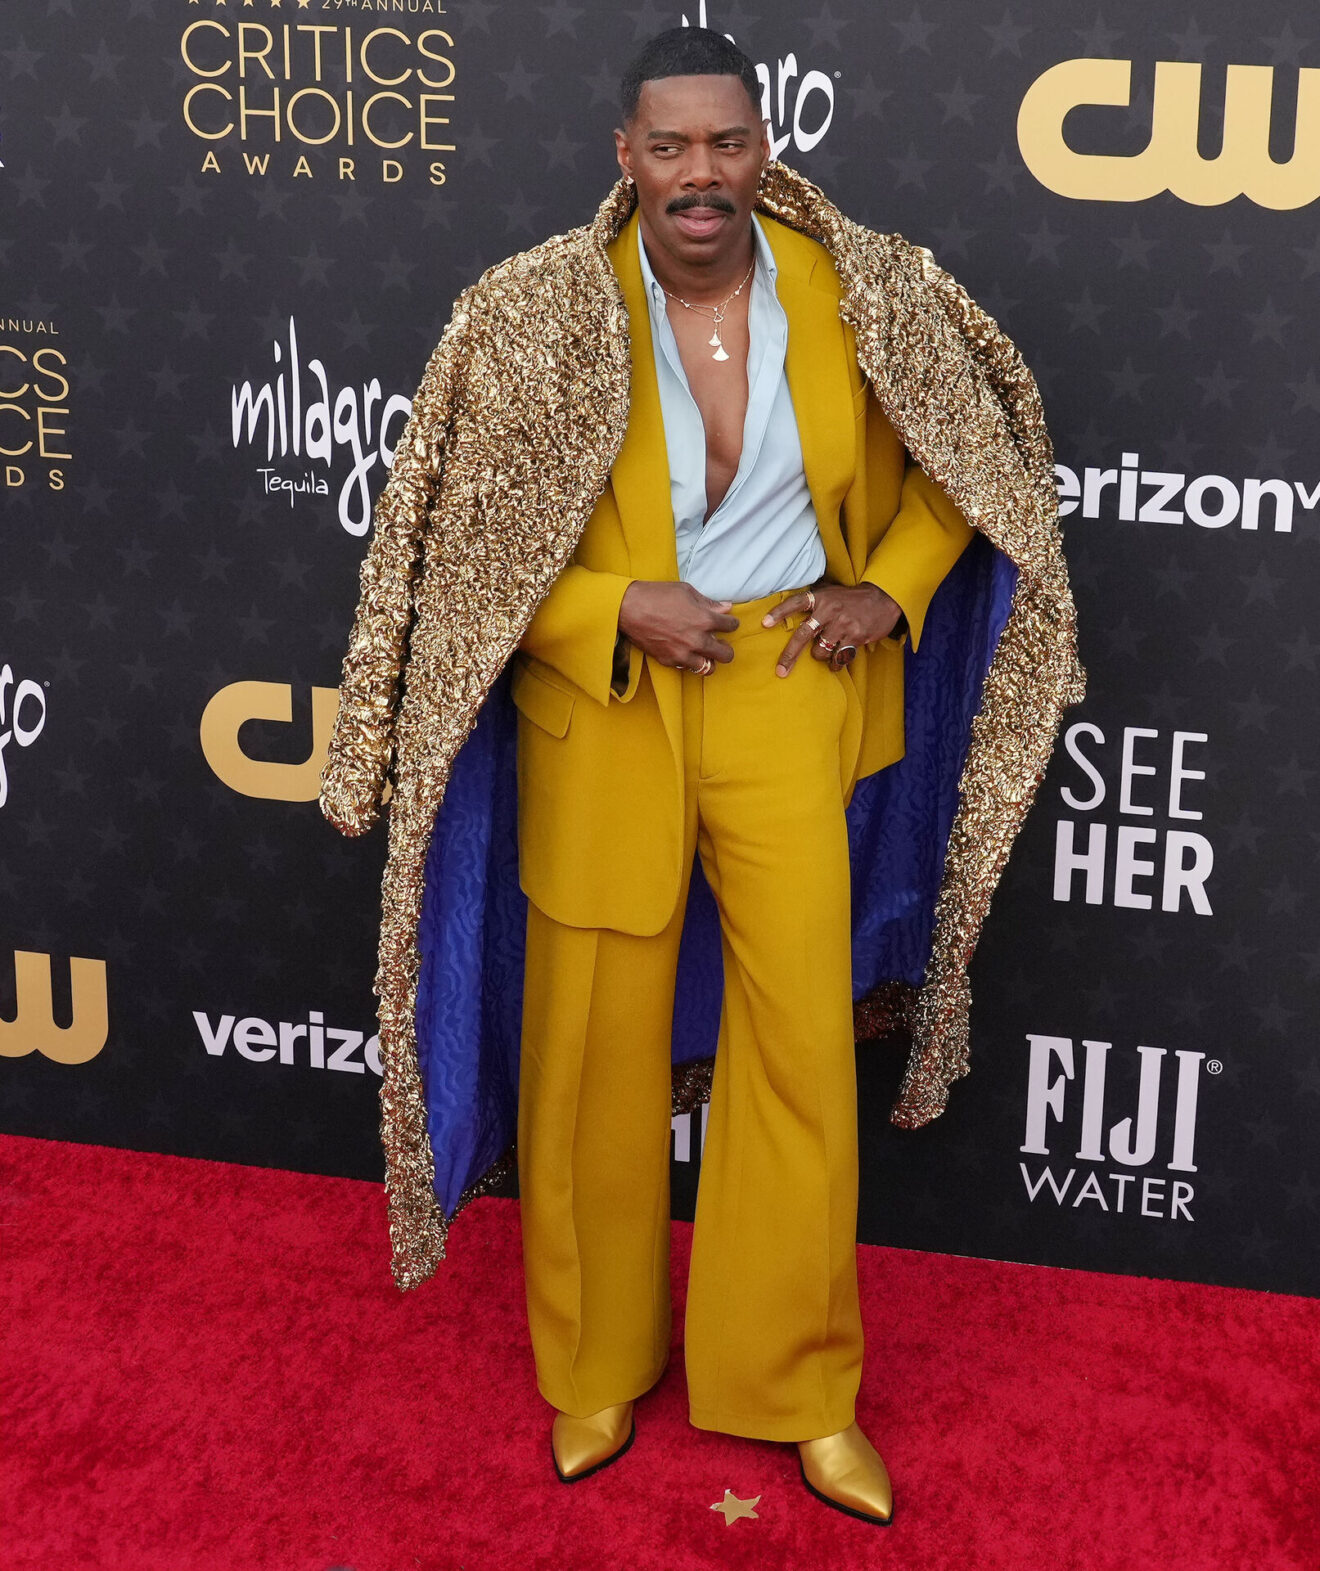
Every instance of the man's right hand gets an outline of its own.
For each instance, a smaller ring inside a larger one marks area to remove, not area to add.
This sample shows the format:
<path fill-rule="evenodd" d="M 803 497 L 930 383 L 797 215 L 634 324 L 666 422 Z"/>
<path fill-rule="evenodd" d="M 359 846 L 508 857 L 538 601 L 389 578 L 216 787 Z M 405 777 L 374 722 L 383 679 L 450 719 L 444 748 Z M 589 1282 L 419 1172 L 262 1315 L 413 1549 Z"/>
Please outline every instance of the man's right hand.
<path fill-rule="evenodd" d="M 687 583 L 679 581 L 632 581 L 625 590 L 619 610 L 619 629 L 645 653 L 666 666 L 697 670 L 706 658 L 723 663 L 733 660 L 733 648 L 714 634 L 738 628 L 739 620 L 727 614 L 732 602 L 711 600 Z"/>

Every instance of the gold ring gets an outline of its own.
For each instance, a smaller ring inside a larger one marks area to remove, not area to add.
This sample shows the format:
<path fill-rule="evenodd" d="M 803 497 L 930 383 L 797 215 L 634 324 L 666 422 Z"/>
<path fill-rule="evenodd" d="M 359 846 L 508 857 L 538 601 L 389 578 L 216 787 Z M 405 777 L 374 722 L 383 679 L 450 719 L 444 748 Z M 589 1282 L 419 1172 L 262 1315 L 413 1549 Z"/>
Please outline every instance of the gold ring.
<path fill-rule="evenodd" d="M 831 653 L 830 664 L 836 669 L 841 669 L 852 661 L 856 654 L 856 646 L 851 644 L 842 644 L 834 648 Z"/>
<path fill-rule="evenodd" d="M 823 625 L 816 619 L 814 615 L 809 615 L 806 619 L 803 625 L 817 632 L 821 630 Z"/>
<path fill-rule="evenodd" d="M 816 602 L 816 597 L 814 589 L 809 586 L 805 591 L 807 598 L 807 602 L 806 610 L 808 614 L 814 613 Z"/>

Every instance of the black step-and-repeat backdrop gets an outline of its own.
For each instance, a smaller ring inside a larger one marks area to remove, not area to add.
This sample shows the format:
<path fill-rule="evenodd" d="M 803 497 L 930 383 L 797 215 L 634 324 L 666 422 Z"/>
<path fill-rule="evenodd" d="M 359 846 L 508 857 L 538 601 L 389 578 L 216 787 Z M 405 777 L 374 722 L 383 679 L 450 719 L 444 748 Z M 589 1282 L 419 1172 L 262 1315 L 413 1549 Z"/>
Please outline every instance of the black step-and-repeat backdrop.
<path fill-rule="evenodd" d="M 1297 34 L 1295 5 L 1202 0 L 1178 11 L 1129 0 L 1015 0 L 988 8 L 951 0 L 618 6 L 589 0 L 7 0 L 0 23 L 0 1117 L 11 1132 L 378 1178 L 373 969 L 383 837 L 341 841 L 313 802 L 370 516 L 419 375 L 458 291 L 492 262 L 589 217 L 611 181 L 616 78 L 641 40 L 684 19 L 728 30 L 758 63 L 775 150 L 861 220 L 925 244 L 1013 334 L 1041 382 L 1052 429 L 1091 696 L 1074 712 L 997 899 L 975 967 L 973 1067 L 939 1120 L 914 1133 L 887 1124 L 904 1050 L 894 1042 L 863 1050 L 863 1239 L 920 1248 L 1315 1294 L 1320 1060 L 1316 1039 L 1317 573 L 1320 43 Z M 690 1206 L 701 1147 L 698 1117 L 674 1125 L 675 1204 Z"/>

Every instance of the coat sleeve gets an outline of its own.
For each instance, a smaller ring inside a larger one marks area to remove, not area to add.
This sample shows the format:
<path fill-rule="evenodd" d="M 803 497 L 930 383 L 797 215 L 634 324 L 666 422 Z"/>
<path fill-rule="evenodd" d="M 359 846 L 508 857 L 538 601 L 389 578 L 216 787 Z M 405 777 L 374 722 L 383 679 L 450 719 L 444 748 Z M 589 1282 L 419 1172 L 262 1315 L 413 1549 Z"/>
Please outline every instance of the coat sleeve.
<path fill-rule="evenodd" d="M 944 493 L 915 462 L 908 461 L 898 511 L 871 554 L 859 581 L 875 584 L 897 602 L 905 615 L 913 649 L 919 647 L 926 614 L 934 593 L 974 535 L 973 528 Z"/>
<path fill-rule="evenodd" d="M 339 704 L 321 784 L 320 805 L 324 816 L 347 836 L 364 834 L 377 820 L 394 743 L 394 727 L 406 641 L 413 616 L 413 591 L 428 514 L 439 488 L 455 404 L 462 378 L 472 290 L 459 297 L 446 330 L 430 359 L 396 448 L 390 477 L 374 508 L 374 535 L 360 571 L 360 597 L 342 670 Z"/>
<path fill-rule="evenodd" d="M 537 609 L 521 641 L 520 648 L 549 664 L 604 706 L 613 698 L 631 697 L 640 671 L 640 653 L 630 645 L 620 654 L 618 617 L 622 598 L 633 579 L 572 563 L 563 570 Z M 629 679 L 622 693 L 614 685 L 616 666 L 621 665 L 623 653 L 628 657 Z"/>

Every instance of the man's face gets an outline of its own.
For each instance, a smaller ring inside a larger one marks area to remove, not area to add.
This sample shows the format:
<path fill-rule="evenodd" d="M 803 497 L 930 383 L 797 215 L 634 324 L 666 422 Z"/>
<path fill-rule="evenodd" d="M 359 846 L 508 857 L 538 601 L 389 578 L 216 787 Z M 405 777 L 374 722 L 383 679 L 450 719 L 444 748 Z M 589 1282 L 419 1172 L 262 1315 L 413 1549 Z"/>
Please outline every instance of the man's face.
<path fill-rule="evenodd" d="M 760 175 L 770 155 L 766 128 L 739 77 L 729 75 L 701 75 L 650 80 L 643 85 L 635 117 L 615 137 L 619 166 L 635 180 L 645 236 L 682 265 L 717 269 L 745 245 Z"/>

